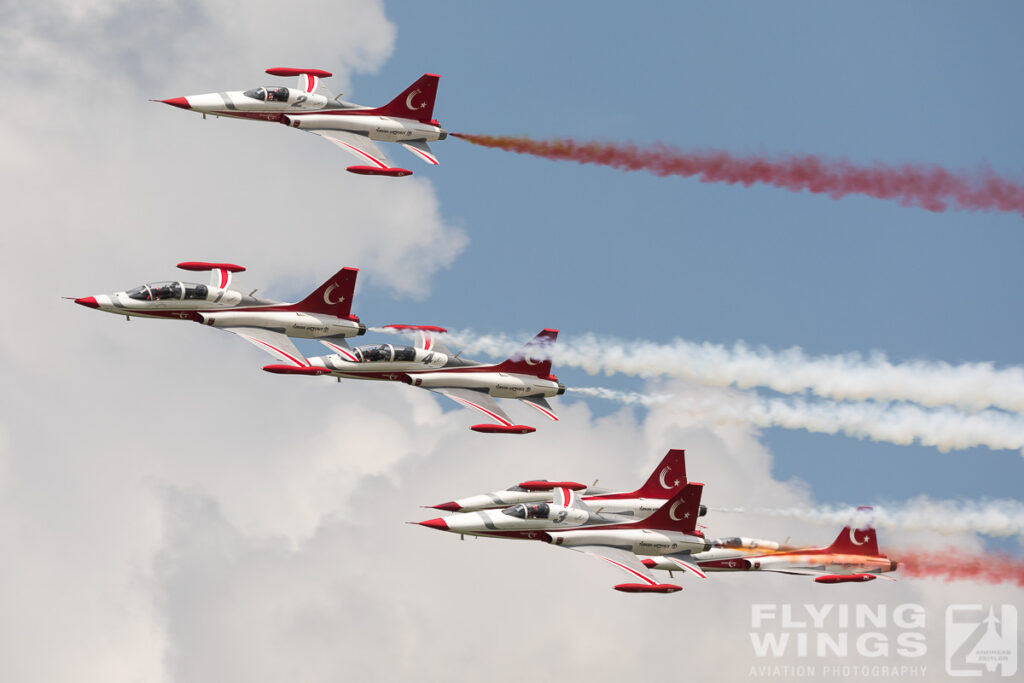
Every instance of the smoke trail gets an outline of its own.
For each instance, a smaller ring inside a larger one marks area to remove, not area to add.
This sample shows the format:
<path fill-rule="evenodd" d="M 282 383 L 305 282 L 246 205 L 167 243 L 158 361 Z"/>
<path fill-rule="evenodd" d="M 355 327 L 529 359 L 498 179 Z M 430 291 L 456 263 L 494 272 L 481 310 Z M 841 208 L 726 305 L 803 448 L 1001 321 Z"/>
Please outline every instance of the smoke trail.
<path fill-rule="evenodd" d="M 666 345 L 642 341 L 627 342 L 591 335 L 561 341 L 550 350 L 555 365 L 577 367 L 591 374 L 623 374 L 645 378 L 674 377 L 709 386 L 765 387 L 786 395 L 807 392 L 835 400 L 859 400 L 908 401 L 927 406 L 950 405 L 973 411 L 991 406 L 1024 413 L 1024 367 L 996 369 L 992 363 L 970 363 L 955 365 L 942 362 L 913 361 L 895 364 L 878 352 L 866 358 L 858 354 L 809 357 L 797 347 L 779 351 L 749 347 L 741 342 L 730 347 L 706 343 L 700 344 L 678 339 Z M 503 335 L 478 335 L 465 331 L 450 334 L 449 338 L 470 352 L 481 351 L 494 356 L 506 356 L 521 346 L 522 339 L 513 340 Z"/>
<path fill-rule="evenodd" d="M 962 550 L 955 548 L 951 548 L 941 551 L 906 551 L 894 556 L 899 561 L 899 570 L 904 576 L 914 578 L 938 578 L 947 581 L 976 581 L 993 584 L 1006 583 L 1014 583 L 1019 586 L 1024 586 L 1024 560 L 1000 553 L 986 553 L 976 556 L 966 556 Z"/>
<path fill-rule="evenodd" d="M 936 532 L 942 534 L 977 533 L 994 537 L 1020 536 L 1024 542 L 1024 502 L 1009 499 L 971 501 L 967 500 L 932 500 L 923 496 L 902 503 L 875 505 L 871 514 L 874 525 L 878 528 Z M 745 513 L 760 516 L 787 518 L 836 526 L 845 525 L 850 519 L 854 505 L 808 507 L 773 508 L 711 507 L 712 511 L 726 513 Z"/>
<path fill-rule="evenodd" d="M 991 170 L 983 169 L 971 174 L 951 172 L 935 165 L 911 165 L 893 166 L 877 163 L 871 166 L 859 166 L 844 160 L 826 161 L 813 156 L 794 156 L 771 159 L 763 157 L 737 157 L 725 151 L 687 152 L 659 143 L 644 148 L 628 143 L 577 142 L 571 139 L 534 140 L 527 137 L 493 136 L 453 133 L 452 135 L 478 145 L 550 159 L 602 165 L 629 171 L 644 170 L 659 176 L 696 176 L 703 182 L 721 182 L 749 186 L 755 183 L 762 183 L 796 192 L 806 190 L 836 199 L 853 193 L 898 201 L 905 206 L 917 206 L 933 212 L 941 212 L 950 207 L 966 210 L 994 210 L 1024 214 L 1024 187 L 995 175 Z"/>
<path fill-rule="evenodd" d="M 750 392 L 724 399 L 718 394 L 649 396 L 632 392 L 623 392 L 596 387 L 573 389 L 577 393 L 619 401 L 626 404 L 667 405 L 692 417 L 719 423 L 742 421 L 764 428 L 775 427 L 806 430 L 813 433 L 842 434 L 853 437 L 904 445 L 916 444 L 933 446 L 944 452 L 982 446 L 994 449 L 1024 450 L 1024 418 L 997 411 L 985 411 L 969 415 L 950 409 L 929 410 L 910 405 L 893 405 L 869 402 L 861 403 L 808 402 L 803 400 L 769 399 Z"/>

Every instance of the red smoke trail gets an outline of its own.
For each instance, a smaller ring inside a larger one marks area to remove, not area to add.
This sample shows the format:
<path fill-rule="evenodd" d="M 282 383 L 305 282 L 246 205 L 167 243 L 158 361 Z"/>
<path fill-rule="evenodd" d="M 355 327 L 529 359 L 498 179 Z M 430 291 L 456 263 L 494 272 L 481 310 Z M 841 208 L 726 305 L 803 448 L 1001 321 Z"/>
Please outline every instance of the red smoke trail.
<path fill-rule="evenodd" d="M 912 165 L 890 166 L 878 163 L 871 166 L 859 166 L 846 161 L 825 161 L 813 156 L 785 157 L 773 159 L 758 157 L 737 157 L 723 151 L 687 152 L 659 143 L 642 148 L 630 143 L 577 142 L 571 139 L 536 140 L 526 137 L 492 136 L 453 133 L 452 135 L 478 145 L 551 159 L 603 165 L 623 170 L 644 170 L 659 176 L 698 176 L 701 182 L 741 183 L 746 186 L 756 183 L 764 183 L 796 192 L 804 190 L 837 198 L 850 194 L 861 194 L 881 199 L 893 199 L 905 206 L 918 206 L 930 211 L 941 212 L 950 207 L 966 210 L 994 210 L 1024 214 L 1024 186 L 996 176 L 991 170 L 981 170 L 973 174 L 956 174 L 937 166 Z"/>
<path fill-rule="evenodd" d="M 991 553 L 975 556 L 966 556 L 963 551 L 953 548 L 941 551 L 916 551 L 906 552 L 898 554 L 899 570 L 907 578 L 941 578 L 948 582 L 961 580 L 976 581 L 994 584 L 1011 582 L 1024 587 L 1024 560 L 1000 553 Z"/>

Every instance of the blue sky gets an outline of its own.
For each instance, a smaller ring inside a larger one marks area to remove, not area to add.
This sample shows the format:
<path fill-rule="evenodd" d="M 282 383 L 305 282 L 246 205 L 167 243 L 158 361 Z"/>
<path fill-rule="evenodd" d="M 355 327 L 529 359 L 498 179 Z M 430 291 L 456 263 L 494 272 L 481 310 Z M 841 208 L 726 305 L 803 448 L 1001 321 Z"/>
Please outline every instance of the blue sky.
<path fill-rule="evenodd" d="M 1021 306 L 1016 274 L 1023 234 L 1019 215 L 954 211 L 935 213 L 865 197 L 830 198 L 760 186 L 744 188 L 528 158 L 450 140 L 436 145 L 444 166 L 419 172 L 435 183 L 446 217 L 464 227 L 472 241 L 455 266 L 437 275 L 426 302 L 389 301 L 367 286 L 359 293 L 362 311 L 384 310 L 397 320 L 421 320 L 454 327 L 522 332 L 554 325 L 566 335 L 587 331 L 629 339 L 744 342 L 780 349 L 796 345 L 813 354 L 884 351 L 894 362 L 914 359 L 1019 364 Z M 682 149 L 724 149 L 737 154 L 812 154 L 861 162 L 936 164 L 967 171 L 986 166 L 1021 181 L 1020 92 L 1006 85 L 1022 54 L 1014 32 L 1022 11 L 1012 3 L 840 6 L 803 3 L 709 7 L 675 4 L 617 14 L 539 2 L 510 6 L 402 3 L 395 54 L 376 75 L 355 77 L 351 96 L 362 103 L 384 101 L 424 69 L 442 74 L 436 116 L 452 131 L 674 144 Z M 896 499 L 922 493 L 941 497 L 1018 496 L 1023 464 L 1018 454 L 981 449 L 949 453 L 773 429 L 765 436 L 777 456 L 776 473 L 804 478 L 822 500 Z M 624 386 L 630 382 L 562 370 L 562 378 L 578 384 Z"/>

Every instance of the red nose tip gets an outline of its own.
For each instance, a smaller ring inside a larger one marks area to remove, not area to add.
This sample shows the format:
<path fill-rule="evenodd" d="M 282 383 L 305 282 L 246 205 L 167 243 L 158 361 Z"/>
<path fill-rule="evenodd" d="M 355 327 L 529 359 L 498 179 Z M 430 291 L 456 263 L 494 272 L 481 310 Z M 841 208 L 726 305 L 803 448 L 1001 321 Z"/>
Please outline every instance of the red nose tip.
<path fill-rule="evenodd" d="M 650 558 L 646 558 L 640 561 L 644 566 L 648 568 L 652 568 L 656 566 L 657 562 Z"/>
<path fill-rule="evenodd" d="M 178 97 L 160 101 L 166 104 L 184 109 L 192 109 L 185 97 Z"/>
<path fill-rule="evenodd" d="M 455 502 L 448 502 L 437 505 L 429 506 L 435 509 L 452 512 L 456 512 L 460 510 L 462 506 Z"/>
<path fill-rule="evenodd" d="M 76 299 L 75 298 L 74 302 L 80 305 L 91 308 L 98 308 L 99 305 L 94 296 L 85 297 Z"/>
<path fill-rule="evenodd" d="M 419 524 L 426 527 L 441 530 L 448 530 L 448 525 L 442 517 L 433 519 L 421 522 Z"/>

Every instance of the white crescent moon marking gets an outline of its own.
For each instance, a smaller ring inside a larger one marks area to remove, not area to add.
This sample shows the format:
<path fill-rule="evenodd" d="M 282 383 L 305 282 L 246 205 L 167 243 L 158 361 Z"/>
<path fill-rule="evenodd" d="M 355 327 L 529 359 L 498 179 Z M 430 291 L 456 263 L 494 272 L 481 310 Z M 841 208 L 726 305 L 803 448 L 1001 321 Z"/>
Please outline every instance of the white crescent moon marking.
<path fill-rule="evenodd" d="M 412 102 L 413 97 L 421 92 L 421 89 L 416 89 L 409 94 L 406 99 L 406 105 L 408 109 L 413 110 L 423 109 L 426 105 L 426 101 L 418 106 L 414 106 Z"/>
<path fill-rule="evenodd" d="M 849 534 L 849 538 L 852 544 L 859 546 L 863 545 L 867 541 L 858 542 L 856 539 L 856 529 L 850 529 Z"/>
<path fill-rule="evenodd" d="M 669 516 L 671 520 L 676 521 L 682 521 L 681 517 L 676 516 L 676 511 L 679 505 L 685 501 L 680 499 L 671 506 L 669 510 Z"/>
<path fill-rule="evenodd" d="M 543 361 L 536 360 L 531 356 L 526 356 L 524 361 L 527 365 L 534 366 L 539 364 Z"/>
<path fill-rule="evenodd" d="M 665 477 L 671 468 L 670 466 L 665 466 L 661 471 L 659 477 L 659 482 L 662 487 L 666 490 L 671 490 L 675 486 L 677 486 L 680 482 L 677 478 L 672 485 L 666 483 Z"/>
<path fill-rule="evenodd" d="M 325 291 L 323 297 L 324 302 L 329 305 L 336 305 L 342 303 L 345 299 L 345 297 L 341 297 L 335 301 L 331 301 L 330 298 L 331 292 L 339 286 L 337 283 L 332 283 Z"/>

